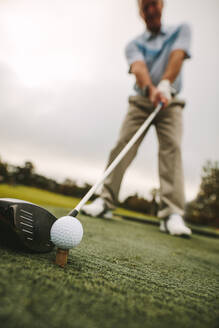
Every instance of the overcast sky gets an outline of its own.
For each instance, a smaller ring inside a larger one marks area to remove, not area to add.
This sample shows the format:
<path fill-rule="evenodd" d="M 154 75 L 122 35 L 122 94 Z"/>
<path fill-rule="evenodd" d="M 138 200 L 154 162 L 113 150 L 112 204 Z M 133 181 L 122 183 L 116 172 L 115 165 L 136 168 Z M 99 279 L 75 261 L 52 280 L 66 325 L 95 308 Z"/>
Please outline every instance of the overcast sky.
<path fill-rule="evenodd" d="M 128 69 L 124 54 L 124 47 L 130 39 L 143 32 L 144 26 L 138 15 L 136 0 L 0 0 L 0 155 L 2 160 L 21 165 L 28 159 L 34 163 L 38 172 L 54 178 L 60 181 L 67 177 L 77 181 L 93 183 L 102 174 L 111 147 L 115 144 L 122 120 L 127 110 L 127 98 L 131 94 L 134 81 L 133 77 L 127 74 Z M 219 0 L 166 0 L 163 22 L 167 24 L 190 23 L 193 32 L 192 59 L 186 62 L 184 68 L 184 88 L 181 96 L 187 100 L 187 106 L 184 112 L 184 128 L 183 151 L 185 173 L 186 195 L 188 201 L 196 195 L 200 182 L 201 168 L 207 160 L 219 160 L 219 135 L 218 131 L 219 105 L 218 95 L 219 63 L 219 43 L 218 39 L 219 25 L 218 15 L 219 11 Z M 155 132 L 152 128 L 140 149 L 137 157 L 125 176 L 121 191 L 121 198 L 136 192 L 147 197 L 151 188 L 159 186 L 157 171 L 157 141 Z"/>

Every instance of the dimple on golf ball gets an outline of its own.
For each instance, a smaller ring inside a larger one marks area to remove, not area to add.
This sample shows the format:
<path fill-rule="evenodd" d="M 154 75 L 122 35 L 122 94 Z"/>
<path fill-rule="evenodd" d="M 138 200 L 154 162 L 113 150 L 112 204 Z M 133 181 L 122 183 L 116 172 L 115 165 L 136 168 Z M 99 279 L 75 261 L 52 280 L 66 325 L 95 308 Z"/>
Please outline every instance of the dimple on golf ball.
<path fill-rule="evenodd" d="M 66 250 L 75 247 L 81 242 L 83 235 L 83 229 L 82 225 L 79 220 L 73 217 L 69 216 L 64 216 L 57 220 L 52 226 L 50 233 L 51 240 L 58 248 Z"/>

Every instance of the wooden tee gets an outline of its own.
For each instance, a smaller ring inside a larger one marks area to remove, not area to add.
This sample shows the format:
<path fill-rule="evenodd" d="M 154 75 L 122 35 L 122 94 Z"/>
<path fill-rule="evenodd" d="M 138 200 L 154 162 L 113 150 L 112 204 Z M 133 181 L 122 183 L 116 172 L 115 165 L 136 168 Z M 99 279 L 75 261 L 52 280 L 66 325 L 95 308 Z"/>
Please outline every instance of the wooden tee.
<path fill-rule="evenodd" d="M 68 258 L 69 250 L 65 250 L 58 248 L 56 253 L 56 257 L 55 264 L 63 268 L 64 268 L 67 263 Z"/>

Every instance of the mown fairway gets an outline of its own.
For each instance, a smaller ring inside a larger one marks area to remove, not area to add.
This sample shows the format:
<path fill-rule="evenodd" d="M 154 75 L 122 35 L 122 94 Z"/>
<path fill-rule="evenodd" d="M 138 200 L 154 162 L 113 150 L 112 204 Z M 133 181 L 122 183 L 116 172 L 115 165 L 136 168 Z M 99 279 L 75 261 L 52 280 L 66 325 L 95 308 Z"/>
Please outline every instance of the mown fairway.
<path fill-rule="evenodd" d="M 79 215 L 84 228 L 84 238 L 81 244 L 75 249 L 70 251 L 69 262 L 66 268 L 62 269 L 54 265 L 55 251 L 48 254 L 29 254 L 2 246 L 0 248 L 0 313 L 1 327 L 84 327 L 88 328 L 111 327 L 200 327 L 217 328 L 219 321 L 219 240 L 212 238 L 194 235 L 190 240 L 168 236 L 159 232 L 156 226 L 148 225 L 127 221 L 117 218 L 110 221 L 94 219 Z M 66 214 L 66 208 L 50 208 L 57 217 Z"/>

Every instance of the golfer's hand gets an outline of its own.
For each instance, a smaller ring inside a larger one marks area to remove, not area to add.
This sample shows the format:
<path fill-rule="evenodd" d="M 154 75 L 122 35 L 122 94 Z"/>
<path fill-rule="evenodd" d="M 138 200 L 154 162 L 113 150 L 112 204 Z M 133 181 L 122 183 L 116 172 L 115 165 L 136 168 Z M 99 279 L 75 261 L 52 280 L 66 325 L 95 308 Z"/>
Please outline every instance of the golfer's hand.
<path fill-rule="evenodd" d="M 150 87 L 149 98 L 151 102 L 152 102 L 155 107 L 161 102 L 163 103 L 163 108 L 164 108 L 168 105 L 168 101 L 169 101 L 167 97 L 165 97 L 165 96 L 157 87 L 153 86 Z"/>

